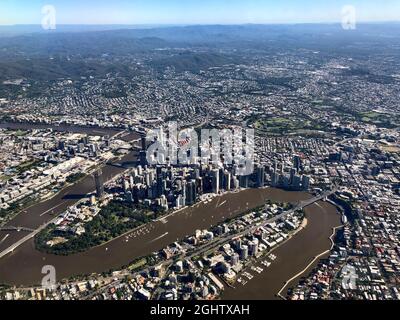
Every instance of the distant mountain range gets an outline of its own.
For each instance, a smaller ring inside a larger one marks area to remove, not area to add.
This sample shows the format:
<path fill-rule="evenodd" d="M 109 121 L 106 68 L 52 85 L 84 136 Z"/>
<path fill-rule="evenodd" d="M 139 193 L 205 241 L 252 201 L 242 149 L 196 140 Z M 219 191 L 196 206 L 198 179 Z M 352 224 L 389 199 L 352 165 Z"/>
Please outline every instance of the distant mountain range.
<path fill-rule="evenodd" d="M 398 50 L 396 46 L 400 37 L 400 23 L 389 24 L 362 24 L 357 26 L 357 30 L 343 30 L 339 24 L 250 25 L 217 25 L 145 27 L 141 26 L 60 26 L 54 31 L 44 31 L 38 26 L 0 26 L 0 69 L 0 80 L 5 80 L 22 78 L 36 81 L 78 77 L 91 75 L 102 76 L 110 72 L 129 75 L 130 70 L 124 64 L 124 58 L 139 56 L 145 59 L 148 66 L 161 72 L 171 66 L 177 71 L 190 71 L 194 72 L 211 67 L 233 63 L 244 63 L 247 50 L 259 51 L 265 54 L 278 53 L 304 49 L 322 51 L 330 55 L 342 53 L 350 53 L 355 56 L 363 55 L 365 51 L 386 49 L 391 50 L 398 56 Z M 110 62 L 104 61 L 107 57 L 111 58 Z"/>

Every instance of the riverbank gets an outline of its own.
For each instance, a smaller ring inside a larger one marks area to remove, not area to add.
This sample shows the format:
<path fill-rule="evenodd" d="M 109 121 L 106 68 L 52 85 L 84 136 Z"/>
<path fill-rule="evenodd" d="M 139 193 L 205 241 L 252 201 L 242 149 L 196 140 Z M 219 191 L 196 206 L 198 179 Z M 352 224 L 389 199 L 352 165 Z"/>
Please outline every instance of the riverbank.
<path fill-rule="evenodd" d="M 342 228 L 344 226 L 341 226 L 333 228 L 333 232 L 329 238 L 332 244 L 330 248 L 327 250 L 319 254 L 302 270 L 291 278 L 285 282 L 284 286 L 281 289 L 277 294 L 281 299 L 286 300 L 286 296 L 282 295 L 289 289 L 289 285 L 297 279 L 298 279 L 304 275 L 305 275 L 308 270 L 317 262 L 323 258 L 323 257 L 327 256 L 334 247 L 335 244 L 333 240 L 338 230 Z"/>
<path fill-rule="evenodd" d="M 50 265 L 55 266 L 58 280 L 86 274 L 99 273 L 117 269 L 130 263 L 137 258 L 150 255 L 154 252 L 158 251 L 178 240 L 194 234 L 196 230 L 208 229 L 228 219 L 233 218 L 247 211 L 263 205 L 267 200 L 284 203 L 295 203 L 312 198 L 310 194 L 299 192 L 288 192 L 276 189 L 250 189 L 235 193 L 227 194 L 195 207 L 187 208 L 166 218 L 162 221 L 155 221 L 143 227 L 140 233 L 136 231 L 114 240 L 104 245 L 91 249 L 86 252 L 64 257 L 45 254 L 36 250 L 32 240 L 25 243 L 14 252 L 0 260 L 0 283 L 15 285 L 34 285 L 40 282 L 43 276 L 41 272 L 43 265 Z"/>
<path fill-rule="evenodd" d="M 246 285 L 238 285 L 235 289 L 227 288 L 222 295 L 222 300 L 272 300 L 281 299 L 278 295 L 279 291 L 283 295 L 282 287 L 286 285 L 288 287 L 296 284 L 303 275 L 312 270 L 323 256 L 314 259 L 322 253 L 329 252 L 332 247 L 332 230 L 337 227 L 341 226 L 341 216 L 336 207 L 326 202 L 320 202 L 305 208 L 305 212 L 307 220 L 307 225 L 301 229 L 288 240 L 280 246 L 271 251 L 276 257 L 268 268 L 258 265 L 265 270 L 260 274 L 253 274 L 254 278 L 246 283 Z M 293 280 L 288 282 L 289 279 Z"/>

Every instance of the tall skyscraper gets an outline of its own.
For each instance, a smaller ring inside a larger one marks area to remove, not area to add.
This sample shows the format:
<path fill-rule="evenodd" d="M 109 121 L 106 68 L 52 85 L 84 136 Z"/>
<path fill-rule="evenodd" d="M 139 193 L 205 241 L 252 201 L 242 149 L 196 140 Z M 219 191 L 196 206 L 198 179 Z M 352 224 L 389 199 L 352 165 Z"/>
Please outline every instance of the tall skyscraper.
<path fill-rule="evenodd" d="M 301 168 L 301 158 L 297 155 L 295 155 L 293 159 L 293 167 L 295 168 L 297 173 L 299 173 Z"/>
<path fill-rule="evenodd" d="M 89 142 L 88 136 L 87 135 L 82 138 L 82 143 L 86 146 Z"/>
<path fill-rule="evenodd" d="M 305 176 L 305 174 L 302 178 L 302 186 L 303 190 L 308 190 L 310 187 L 310 178 L 309 176 Z"/>
<path fill-rule="evenodd" d="M 104 187 L 102 175 L 102 171 L 100 168 L 99 170 L 95 172 L 94 176 L 96 189 L 96 195 L 99 199 L 100 198 L 103 196 L 104 192 Z"/>
<path fill-rule="evenodd" d="M 264 186 L 265 180 L 265 168 L 262 166 L 258 167 L 257 166 L 256 173 L 256 186 L 259 187 L 259 188 Z"/>
<path fill-rule="evenodd" d="M 65 150 L 65 141 L 61 140 L 59 141 L 58 142 L 58 149 L 61 150 Z"/>
<path fill-rule="evenodd" d="M 231 265 L 234 266 L 238 265 L 240 257 L 239 256 L 237 253 L 234 253 L 231 257 Z"/>
<path fill-rule="evenodd" d="M 293 167 L 290 171 L 290 183 L 289 181 L 290 185 L 294 186 L 293 185 L 294 183 L 294 179 L 296 174 L 296 169 L 294 168 Z"/>
<path fill-rule="evenodd" d="M 302 189 L 300 188 L 301 180 L 301 176 L 297 175 L 295 175 L 292 182 L 292 187 L 295 191 Z"/>
<path fill-rule="evenodd" d="M 143 151 L 140 151 L 139 155 L 139 159 L 140 165 L 144 167 L 145 166 L 148 164 L 147 159 L 147 155 L 146 151 L 142 150 Z"/>
<path fill-rule="evenodd" d="M 215 169 L 211 171 L 211 176 L 212 192 L 218 194 L 219 192 L 220 187 L 219 176 L 219 170 L 217 169 Z"/>
<path fill-rule="evenodd" d="M 241 260 L 246 260 L 248 259 L 249 249 L 247 245 L 243 245 L 243 247 L 242 245 L 239 251 L 240 257 Z"/>
<path fill-rule="evenodd" d="M 231 189 L 231 174 L 229 172 L 225 172 L 224 177 L 224 188 L 226 191 L 230 191 Z"/>
<path fill-rule="evenodd" d="M 239 180 L 240 187 L 245 189 L 249 187 L 249 176 L 241 176 L 240 175 Z"/>
<path fill-rule="evenodd" d="M 146 151 L 147 146 L 146 145 L 146 138 L 147 137 L 143 136 L 141 138 L 141 149 L 142 151 Z"/>
<path fill-rule="evenodd" d="M 195 203 L 197 195 L 196 188 L 196 180 L 191 180 L 193 181 L 189 181 L 186 186 L 187 191 L 186 192 L 186 202 L 188 205 L 192 205 Z"/>
<path fill-rule="evenodd" d="M 274 167 L 271 177 L 271 183 L 273 187 L 276 187 L 277 186 L 279 182 L 279 178 L 278 169 L 277 161 L 275 159 L 274 163 Z"/>

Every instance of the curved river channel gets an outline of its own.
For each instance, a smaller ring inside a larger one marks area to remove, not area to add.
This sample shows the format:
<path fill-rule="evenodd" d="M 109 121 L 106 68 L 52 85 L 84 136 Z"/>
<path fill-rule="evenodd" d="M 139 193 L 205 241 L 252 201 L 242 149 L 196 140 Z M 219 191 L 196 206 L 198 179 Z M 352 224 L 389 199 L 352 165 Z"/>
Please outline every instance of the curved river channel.
<path fill-rule="evenodd" d="M 246 190 L 217 197 L 208 203 L 201 203 L 173 214 L 162 220 L 153 222 L 130 234 L 124 235 L 105 244 L 82 253 L 66 256 L 49 255 L 36 250 L 33 238 L 20 246 L 12 253 L 0 259 L 0 283 L 19 286 L 39 284 L 43 276 L 41 270 L 44 265 L 52 265 L 56 268 L 57 280 L 79 275 L 104 272 L 126 265 L 139 257 L 151 254 L 184 237 L 194 234 L 196 230 L 208 228 L 264 204 L 266 200 L 295 203 L 312 197 L 309 193 L 291 192 L 269 188 Z M 335 206 L 322 201 L 306 208 L 308 225 L 288 241 L 275 250 L 276 260 L 260 274 L 251 273 L 255 276 L 245 285 L 237 284 L 235 288 L 227 288 L 222 297 L 224 299 L 273 299 L 286 282 L 301 271 L 309 272 L 318 262 L 313 263 L 308 269 L 304 270 L 317 256 L 331 247 L 330 237 L 334 228 L 340 226 L 341 219 Z M 93 178 L 87 177 L 73 186 L 67 188 L 53 198 L 31 207 L 12 220 L 8 225 L 21 227 L 36 228 L 63 211 L 85 195 L 95 190 Z M 0 231 L 0 251 L 4 250 L 27 234 L 23 232 Z M 108 164 L 103 170 L 105 181 L 125 170 Z M 121 164 L 132 163 L 136 158 L 136 154 L 132 152 L 117 163 Z M 128 139 L 136 139 L 136 135 L 130 135 Z M 297 278 L 290 284 L 295 284 Z"/>

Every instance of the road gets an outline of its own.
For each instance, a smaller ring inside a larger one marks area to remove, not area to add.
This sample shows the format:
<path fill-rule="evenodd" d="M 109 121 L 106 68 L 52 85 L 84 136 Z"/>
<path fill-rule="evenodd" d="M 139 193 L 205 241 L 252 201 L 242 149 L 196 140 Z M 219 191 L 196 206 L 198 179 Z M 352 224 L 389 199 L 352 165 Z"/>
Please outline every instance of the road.
<path fill-rule="evenodd" d="M 0 253 L 0 259 L 7 255 L 7 254 L 11 253 L 20 246 L 24 243 L 28 241 L 34 237 L 43 230 L 49 225 L 55 222 L 58 218 L 57 216 L 56 218 L 43 225 L 34 231 L 18 241 L 8 248 Z"/>

